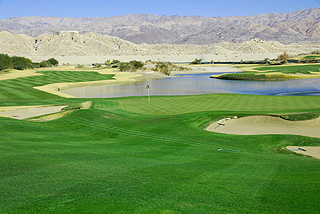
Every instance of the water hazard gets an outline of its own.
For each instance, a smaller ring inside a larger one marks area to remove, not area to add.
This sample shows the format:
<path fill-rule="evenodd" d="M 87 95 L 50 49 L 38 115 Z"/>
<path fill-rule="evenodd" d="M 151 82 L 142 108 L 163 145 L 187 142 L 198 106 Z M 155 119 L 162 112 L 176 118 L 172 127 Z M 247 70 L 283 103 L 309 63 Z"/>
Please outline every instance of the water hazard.
<path fill-rule="evenodd" d="M 281 81 L 244 81 L 222 80 L 210 78 L 212 74 L 206 73 L 190 74 L 177 75 L 173 77 L 158 79 L 147 79 L 144 81 L 132 83 L 115 85 L 90 86 L 63 90 L 64 93 L 80 98 L 105 98 L 118 97 L 141 96 L 147 96 L 148 91 L 145 86 L 150 85 L 149 91 L 150 95 L 197 95 L 202 94 L 225 93 L 247 94 L 256 95 L 271 95 L 294 96 L 305 96 L 320 95 L 320 79 L 305 79 Z"/>

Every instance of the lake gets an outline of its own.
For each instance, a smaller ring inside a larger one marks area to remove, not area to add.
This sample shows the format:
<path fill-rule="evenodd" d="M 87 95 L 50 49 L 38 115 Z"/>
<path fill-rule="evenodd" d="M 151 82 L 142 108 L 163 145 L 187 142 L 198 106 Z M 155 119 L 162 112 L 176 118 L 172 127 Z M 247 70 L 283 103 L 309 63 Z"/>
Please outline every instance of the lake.
<path fill-rule="evenodd" d="M 320 79 L 304 79 L 281 81 L 250 81 L 228 80 L 222 80 L 211 78 L 210 79 L 211 73 L 199 73 L 195 74 L 186 74 L 176 75 L 172 77 L 157 79 L 152 78 L 133 83 L 115 85 L 111 84 L 73 88 L 63 90 L 64 93 L 80 98 L 105 98 L 118 97 L 141 96 L 148 96 L 148 91 L 145 86 L 150 85 L 149 91 L 150 95 L 197 95 L 202 94 L 225 93 L 260 95 L 301 96 L 315 96 L 320 95 Z"/>

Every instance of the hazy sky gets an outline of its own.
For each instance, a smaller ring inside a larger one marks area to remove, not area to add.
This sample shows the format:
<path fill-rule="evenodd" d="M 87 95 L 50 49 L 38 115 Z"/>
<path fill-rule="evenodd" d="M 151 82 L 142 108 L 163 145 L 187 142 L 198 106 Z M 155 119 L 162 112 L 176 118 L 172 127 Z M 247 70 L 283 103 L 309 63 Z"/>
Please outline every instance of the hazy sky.
<path fill-rule="evenodd" d="M 78 17 L 108 17 L 117 15 L 134 14 L 138 14 L 177 15 L 198 15 L 208 17 L 212 17 L 217 16 L 221 17 L 230 16 L 244 16 L 270 13 L 274 12 L 279 13 L 286 13 L 295 11 L 301 9 L 306 9 L 320 7 L 320 0 L 241 0 L 155 0 L 70 0 L 0 0 L 0 19 L 4 19 L 12 17 L 37 16 Z"/>

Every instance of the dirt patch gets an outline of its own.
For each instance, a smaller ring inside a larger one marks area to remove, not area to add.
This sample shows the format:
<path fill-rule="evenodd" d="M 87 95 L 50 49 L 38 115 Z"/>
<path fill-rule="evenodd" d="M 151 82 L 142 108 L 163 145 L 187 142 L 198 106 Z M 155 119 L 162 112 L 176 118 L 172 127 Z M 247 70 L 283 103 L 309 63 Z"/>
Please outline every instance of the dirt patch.
<path fill-rule="evenodd" d="M 0 107 L 0 117 L 8 117 L 16 119 L 21 119 L 19 120 L 35 117 L 50 114 L 60 112 L 65 106 L 14 106 L 12 107 Z"/>
<path fill-rule="evenodd" d="M 251 135 L 274 134 L 280 134 L 299 135 L 320 138 L 320 134 L 319 130 L 320 124 L 320 118 L 304 121 L 291 121 L 285 120 L 279 117 L 267 116 L 250 116 L 246 117 L 233 119 L 227 119 L 213 122 L 206 130 L 213 132 L 238 135 Z"/>
<path fill-rule="evenodd" d="M 315 158 L 320 159 L 320 147 L 303 146 L 302 147 L 296 146 L 290 146 L 286 147 L 287 149 L 296 153 L 306 155 L 311 156 Z"/>

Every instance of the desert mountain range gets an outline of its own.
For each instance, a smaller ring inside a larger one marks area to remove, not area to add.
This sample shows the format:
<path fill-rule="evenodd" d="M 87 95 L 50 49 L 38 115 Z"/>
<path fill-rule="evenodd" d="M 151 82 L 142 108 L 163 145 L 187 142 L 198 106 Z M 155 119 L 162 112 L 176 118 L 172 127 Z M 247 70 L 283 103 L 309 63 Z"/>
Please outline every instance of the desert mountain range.
<path fill-rule="evenodd" d="M 258 38 L 265 41 L 275 41 L 284 44 L 307 42 L 320 42 L 320 8 L 311 8 L 313 9 L 301 10 L 284 14 L 279 14 L 273 13 L 242 17 L 237 16 L 227 17 L 174 16 L 161 16 L 150 14 L 142 14 L 118 16 L 99 18 L 69 18 L 47 17 L 34 17 L 12 18 L 4 20 L 0 20 L 0 31 L 6 31 L 16 34 L 24 34 L 34 37 L 46 37 L 39 35 L 46 34 L 55 34 L 60 31 L 76 31 L 89 37 L 94 37 L 93 35 L 101 34 L 98 39 L 104 38 L 104 35 L 112 36 L 138 44 L 146 43 L 149 44 L 189 44 L 206 45 L 223 42 L 238 43 L 249 41 Z M 27 36 L 22 38 L 28 40 Z M 90 35 L 87 33 L 95 33 Z"/>

